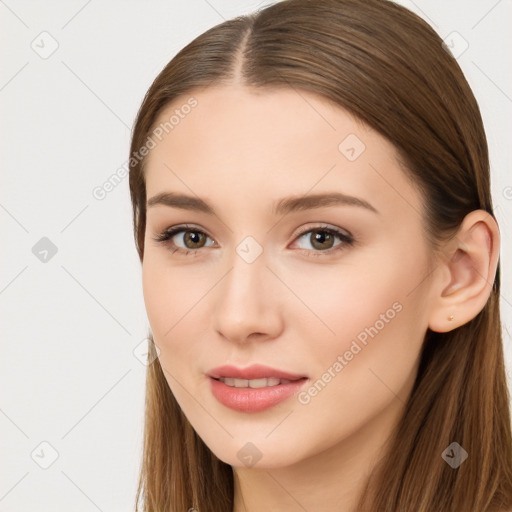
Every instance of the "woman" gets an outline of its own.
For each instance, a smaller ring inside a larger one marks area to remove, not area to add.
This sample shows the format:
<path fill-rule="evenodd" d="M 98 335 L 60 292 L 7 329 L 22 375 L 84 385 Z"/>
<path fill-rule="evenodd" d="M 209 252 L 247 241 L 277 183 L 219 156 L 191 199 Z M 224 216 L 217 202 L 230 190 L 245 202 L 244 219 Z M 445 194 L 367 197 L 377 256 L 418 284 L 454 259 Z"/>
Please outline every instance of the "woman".
<path fill-rule="evenodd" d="M 401 6 L 382 0 L 287 0 L 250 15 L 227 21 L 200 35 L 173 58 L 151 85 L 138 114 L 131 143 L 130 184 L 136 245 L 142 264 L 143 287 L 151 334 L 147 382 L 144 452 L 137 502 L 143 497 L 143 510 L 230 512 L 273 510 L 419 512 L 501 512 L 512 510 L 512 438 L 499 315 L 499 232 L 492 209 L 487 146 L 479 108 L 458 64 L 429 25 Z"/>

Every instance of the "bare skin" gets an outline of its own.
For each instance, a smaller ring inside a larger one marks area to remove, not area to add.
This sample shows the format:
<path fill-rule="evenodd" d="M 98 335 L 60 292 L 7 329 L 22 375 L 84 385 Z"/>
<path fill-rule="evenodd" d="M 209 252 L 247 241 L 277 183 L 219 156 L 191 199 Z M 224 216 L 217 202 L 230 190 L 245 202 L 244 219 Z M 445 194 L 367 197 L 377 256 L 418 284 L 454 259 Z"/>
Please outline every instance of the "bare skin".
<path fill-rule="evenodd" d="M 400 167 L 393 144 L 343 110 L 310 93 L 288 89 L 255 91 L 238 85 L 225 85 L 194 92 L 198 104 L 149 153 L 146 170 L 147 199 L 168 191 L 202 198 L 214 207 L 215 215 L 158 204 L 148 208 L 143 269 L 143 289 L 148 318 L 168 384 L 193 428 L 217 457 L 233 467 L 235 475 L 235 512 L 258 512 L 262 510 L 352 512 L 370 472 L 385 451 L 386 442 L 400 418 L 414 383 L 425 330 L 448 331 L 471 320 L 485 306 L 496 270 L 499 251 L 499 233 L 495 222 L 485 211 L 472 211 L 438 258 L 432 251 L 423 232 L 422 197 Z M 224 363 L 243 367 L 256 362 L 309 377 L 300 393 L 262 412 L 244 413 L 225 407 L 212 395 L 207 371 Z M 280 198 L 309 196 L 334 191 L 366 201 L 372 208 L 354 204 L 333 204 L 276 215 L 271 208 Z M 184 224 L 189 226 L 164 243 L 154 239 L 167 229 Z M 163 122 L 192 95 L 187 95 L 165 108 L 160 118 Z M 250 255 L 261 248 L 262 252 L 250 263 L 236 252 L 240 243 Z M 244 462 L 242 449 L 259 458 L 253 466 Z M 327 226 L 353 239 L 352 243 L 324 231 Z M 173 252 L 178 247 L 191 253 Z"/>

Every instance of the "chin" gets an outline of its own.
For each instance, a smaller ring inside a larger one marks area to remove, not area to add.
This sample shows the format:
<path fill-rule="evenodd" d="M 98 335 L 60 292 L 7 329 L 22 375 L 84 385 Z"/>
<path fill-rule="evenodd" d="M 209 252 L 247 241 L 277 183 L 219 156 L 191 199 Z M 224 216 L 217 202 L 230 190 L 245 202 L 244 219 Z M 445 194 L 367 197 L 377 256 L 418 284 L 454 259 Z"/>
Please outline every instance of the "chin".
<path fill-rule="evenodd" d="M 285 447 L 278 441 L 277 446 L 262 439 L 263 440 L 248 441 L 232 440 L 228 446 L 209 446 L 210 449 L 218 459 L 234 468 L 247 469 L 275 469 L 290 466 L 297 463 L 302 459 L 301 454 L 297 452 L 296 442 L 295 446 Z"/>

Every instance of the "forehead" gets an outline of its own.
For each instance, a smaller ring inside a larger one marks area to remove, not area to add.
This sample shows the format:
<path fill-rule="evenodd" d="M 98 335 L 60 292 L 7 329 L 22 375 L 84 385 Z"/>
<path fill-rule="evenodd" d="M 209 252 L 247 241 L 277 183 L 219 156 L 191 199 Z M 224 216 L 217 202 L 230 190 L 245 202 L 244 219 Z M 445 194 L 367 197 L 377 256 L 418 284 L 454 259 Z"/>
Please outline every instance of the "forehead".
<path fill-rule="evenodd" d="M 151 149 L 145 164 L 147 197 L 170 190 L 211 198 L 212 204 L 240 197 L 240 206 L 248 207 L 247 201 L 250 197 L 259 202 L 270 202 L 286 195 L 337 190 L 344 193 L 372 199 L 372 204 L 379 210 L 397 214 L 415 207 L 419 212 L 420 198 L 399 164 L 395 147 L 386 139 L 342 108 L 318 95 L 289 88 L 255 90 L 239 86 L 221 86 L 203 89 L 177 98 L 161 112 L 154 126 L 161 127 L 160 140 L 153 136 L 156 145 Z M 195 102 L 194 108 L 185 108 L 192 98 Z"/>

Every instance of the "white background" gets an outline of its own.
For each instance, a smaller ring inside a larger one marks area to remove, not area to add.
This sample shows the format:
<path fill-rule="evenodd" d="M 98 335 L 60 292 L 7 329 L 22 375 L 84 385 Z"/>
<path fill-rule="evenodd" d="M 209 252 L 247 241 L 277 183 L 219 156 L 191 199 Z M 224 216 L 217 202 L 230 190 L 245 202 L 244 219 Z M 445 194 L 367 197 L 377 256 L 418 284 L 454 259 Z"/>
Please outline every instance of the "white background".
<path fill-rule="evenodd" d="M 135 348 L 146 338 L 148 326 L 142 295 L 140 265 L 133 240 L 131 208 L 127 177 L 101 201 L 91 195 L 128 159 L 131 127 L 143 96 L 157 74 L 179 49 L 205 30 L 236 15 L 248 13 L 263 5 L 262 1 L 234 2 L 228 0 L 134 1 L 75 0 L 66 2 L 0 0 L 0 98 L 2 127 L 0 209 L 1 228 L 0 303 L 2 310 L 2 340 L 0 366 L 0 511 L 132 511 L 141 452 L 145 367 L 135 356 L 144 352 Z M 480 105 L 487 132 L 491 156 L 493 197 L 502 235 L 502 312 L 508 375 L 512 376 L 512 342 L 509 334 L 512 316 L 512 178 L 511 171 L 512 109 L 510 20 L 512 16 L 511 0 L 405 0 L 401 2 L 426 19 L 443 38 L 450 35 L 457 52 L 470 45 L 458 59 Z M 57 247 L 57 253 L 44 264 L 31 249 L 45 236 Z M 59 43 L 56 52 L 44 59 L 30 45 L 42 52 Z"/>

